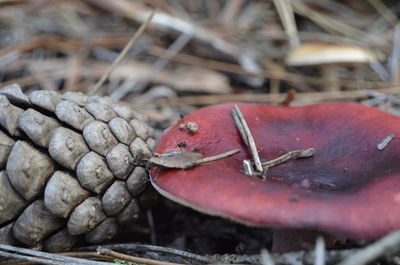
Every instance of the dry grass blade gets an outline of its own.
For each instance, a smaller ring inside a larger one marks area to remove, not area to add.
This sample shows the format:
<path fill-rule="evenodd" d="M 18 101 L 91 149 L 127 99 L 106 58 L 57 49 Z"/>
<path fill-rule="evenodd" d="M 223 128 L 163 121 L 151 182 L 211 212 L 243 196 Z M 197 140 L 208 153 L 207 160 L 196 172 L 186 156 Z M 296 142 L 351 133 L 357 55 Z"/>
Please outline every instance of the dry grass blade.
<path fill-rule="evenodd" d="M 146 20 L 137 31 L 121 52 L 107 71 L 95 85 L 94 87 L 90 89 L 89 94 L 93 95 L 97 93 L 100 87 L 110 75 L 116 67 L 126 55 L 127 53 L 133 45 L 142 34 L 147 27 L 150 23 L 156 12 L 156 10 L 154 10 L 148 17 Z"/>
<path fill-rule="evenodd" d="M 126 90 L 123 85 L 115 91 L 111 96 L 113 99 L 118 100 L 122 99 L 130 90 L 134 90 L 139 92 L 143 90 L 157 74 L 159 74 L 161 71 L 168 63 L 171 58 L 176 55 L 179 50 L 180 50 L 189 42 L 193 35 L 187 33 L 183 33 L 167 48 L 165 56 L 158 58 L 151 68 L 150 72 L 144 81 L 135 84 L 133 88 L 130 86 Z M 126 91 L 120 91 L 124 90 Z"/>
<path fill-rule="evenodd" d="M 385 5 L 385 3 L 380 0 L 368 0 L 371 5 L 376 9 L 387 22 L 393 26 L 397 25 L 396 24 L 397 18 L 395 14 Z"/>
<path fill-rule="evenodd" d="M 241 8 L 243 8 L 243 5 L 245 1 L 241 0 L 236 0 L 232 1 L 228 1 L 226 2 L 222 11 L 220 15 L 220 19 L 221 23 L 228 26 L 234 24 L 239 12 L 240 12 Z"/>
<path fill-rule="evenodd" d="M 114 244 L 110 245 L 102 245 L 101 247 L 108 249 L 113 249 L 111 250 L 123 252 L 128 251 L 138 253 L 145 253 L 150 256 L 168 255 L 173 256 L 180 257 L 187 260 L 191 260 L 194 262 L 207 263 L 211 263 L 212 259 L 204 256 L 195 254 L 185 251 L 177 249 L 170 248 L 159 246 L 150 245 L 136 244 Z M 91 246 L 78 249 L 81 250 L 92 251 L 98 248 L 94 246 Z"/>
<path fill-rule="evenodd" d="M 297 27 L 296 25 L 292 7 L 291 2 L 290 0 L 274 0 L 274 3 L 279 14 L 279 16 L 285 29 L 287 35 L 289 40 L 290 47 L 293 48 L 297 47 L 300 43 L 299 37 L 297 31 Z"/>
<path fill-rule="evenodd" d="M 104 249 L 106 248 L 99 247 L 97 250 L 98 253 L 102 255 L 110 256 L 116 259 L 119 259 L 132 262 L 151 265 L 181 265 L 183 264 L 155 260 L 146 258 L 142 258 L 129 255 L 121 253 L 116 252 L 109 249 Z"/>
<path fill-rule="evenodd" d="M 235 105 L 231 112 L 236 126 L 241 134 L 242 138 L 243 137 L 242 132 L 243 130 L 245 138 L 242 139 L 245 143 L 247 142 L 253 157 L 253 159 L 255 166 L 256 171 L 260 172 L 264 171 L 259 157 L 257 148 L 253 137 L 245 119 L 238 106 L 236 105 Z"/>
<path fill-rule="evenodd" d="M 203 158 L 196 161 L 196 164 L 201 164 L 210 162 L 224 158 L 238 153 L 242 150 L 238 149 L 236 149 L 234 150 L 228 151 L 217 155 Z"/>
<path fill-rule="evenodd" d="M 361 31 L 342 22 L 334 18 L 316 11 L 307 6 L 303 3 L 299 1 L 292 1 L 294 11 L 299 14 L 303 16 L 307 17 L 314 22 L 329 32 L 333 32 L 344 35 L 361 40 L 365 40 L 369 38 Z"/>
<path fill-rule="evenodd" d="M 302 158 L 308 158 L 313 156 L 315 152 L 316 151 L 312 148 L 310 148 L 308 149 L 291 151 L 277 158 L 270 160 L 266 162 L 261 163 L 262 167 L 263 165 L 264 170 L 268 170 L 268 168 L 281 164 L 291 159 Z"/>
<path fill-rule="evenodd" d="M 0 256 L 28 261 L 31 262 L 38 262 L 42 264 L 65 264 L 88 265 L 108 265 L 111 263 L 93 261 L 60 255 L 56 254 L 52 254 L 44 252 L 38 251 L 22 248 L 5 245 L 0 245 Z"/>
<path fill-rule="evenodd" d="M 393 253 L 400 251 L 400 229 L 382 238 L 374 243 L 369 245 L 363 249 L 360 250 L 351 255 L 347 258 L 337 265 L 362 265 L 371 262 L 384 255 L 388 256 Z"/>
<path fill-rule="evenodd" d="M 393 34 L 394 34 L 393 39 L 392 50 L 389 59 L 389 64 L 390 80 L 394 82 L 398 82 L 400 79 L 400 67 L 399 69 L 400 63 L 400 24 L 399 24 L 395 26 Z"/>

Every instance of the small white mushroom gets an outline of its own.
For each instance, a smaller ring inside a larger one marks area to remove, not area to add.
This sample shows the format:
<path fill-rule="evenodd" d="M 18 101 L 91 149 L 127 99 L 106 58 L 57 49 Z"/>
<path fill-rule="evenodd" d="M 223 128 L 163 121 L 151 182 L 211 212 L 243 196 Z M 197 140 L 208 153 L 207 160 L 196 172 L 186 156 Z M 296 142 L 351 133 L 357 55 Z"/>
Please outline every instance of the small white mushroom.
<path fill-rule="evenodd" d="M 316 42 L 311 42 L 299 46 L 295 49 L 291 50 L 286 58 L 286 65 L 291 66 L 319 66 L 322 71 L 322 76 L 328 81 L 324 89 L 328 91 L 336 91 L 340 90 L 339 80 L 337 72 L 337 66 L 353 66 L 362 64 L 375 62 L 376 58 L 374 54 L 367 50 L 357 46 L 339 44 Z"/>

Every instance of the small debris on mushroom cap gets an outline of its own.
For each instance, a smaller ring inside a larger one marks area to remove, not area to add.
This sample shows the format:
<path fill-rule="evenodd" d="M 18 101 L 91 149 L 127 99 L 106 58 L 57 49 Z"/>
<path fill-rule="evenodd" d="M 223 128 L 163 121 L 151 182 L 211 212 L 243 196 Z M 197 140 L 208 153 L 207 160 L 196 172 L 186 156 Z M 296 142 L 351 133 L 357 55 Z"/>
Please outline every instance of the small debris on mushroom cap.
<path fill-rule="evenodd" d="M 193 134 L 197 132 L 199 128 L 198 124 L 194 122 L 188 122 L 184 124 L 179 124 L 179 128 L 182 129 L 186 129 L 189 133 Z"/>

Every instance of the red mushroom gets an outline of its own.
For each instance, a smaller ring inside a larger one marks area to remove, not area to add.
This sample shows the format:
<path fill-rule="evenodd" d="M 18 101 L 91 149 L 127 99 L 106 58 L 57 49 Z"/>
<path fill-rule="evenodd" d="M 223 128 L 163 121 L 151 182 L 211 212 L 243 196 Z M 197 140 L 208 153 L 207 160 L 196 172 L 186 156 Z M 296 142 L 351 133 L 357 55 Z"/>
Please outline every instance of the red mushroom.
<path fill-rule="evenodd" d="M 313 229 L 351 238 L 372 240 L 400 228 L 400 136 L 400 119 L 376 109 L 355 103 L 324 103 L 315 105 L 302 107 L 295 107 L 249 104 L 238 104 L 252 133 L 262 162 L 273 159 L 293 150 L 311 148 L 315 149 L 315 155 L 309 158 L 290 160 L 268 169 L 265 180 L 257 177 L 245 175 L 243 171 L 243 160 L 251 159 L 251 154 L 241 137 L 231 117 L 232 103 L 208 107 L 194 112 L 183 119 L 180 124 L 195 122 L 199 128 L 194 134 L 181 129 L 179 124 L 171 127 L 165 132 L 156 149 L 156 153 L 164 153 L 178 148 L 176 144 L 184 142 L 187 150 L 198 150 L 204 157 L 216 155 L 230 150 L 240 148 L 241 152 L 225 158 L 196 166 L 190 169 L 175 169 L 153 168 L 151 173 L 153 185 L 159 192 L 172 200 L 209 214 L 221 216 L 251 225 L 279 228 L 281 232 L 299 228 Z M 275 251 L 281 251 L 282 237 L 275 242 Z M 294 249 L 287 245 L 283 251 Z"/>

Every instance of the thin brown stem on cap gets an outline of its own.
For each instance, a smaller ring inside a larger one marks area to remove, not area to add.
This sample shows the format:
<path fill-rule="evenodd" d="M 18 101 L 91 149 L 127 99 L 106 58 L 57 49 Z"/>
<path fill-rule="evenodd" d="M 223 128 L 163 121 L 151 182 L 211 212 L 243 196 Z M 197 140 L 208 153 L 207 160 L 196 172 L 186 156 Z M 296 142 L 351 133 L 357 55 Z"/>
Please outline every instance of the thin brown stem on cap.
<path fill-rule="evenodd" d="M 234 107 L 231 112 L 236 126 L 238 129 L 246 145 L 250 148 L 253 158 L 255 166 L 256 171 L 260 172 L 264 171 L 263 170 L 254 139 L 249 128 L 245 119 L 238 106 L 235 103 Z"/>

